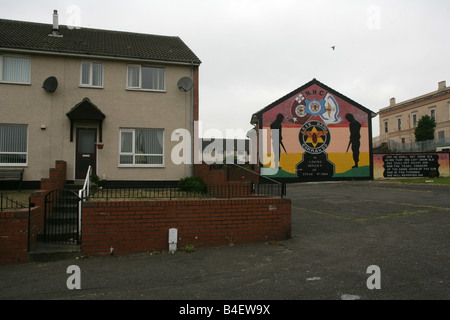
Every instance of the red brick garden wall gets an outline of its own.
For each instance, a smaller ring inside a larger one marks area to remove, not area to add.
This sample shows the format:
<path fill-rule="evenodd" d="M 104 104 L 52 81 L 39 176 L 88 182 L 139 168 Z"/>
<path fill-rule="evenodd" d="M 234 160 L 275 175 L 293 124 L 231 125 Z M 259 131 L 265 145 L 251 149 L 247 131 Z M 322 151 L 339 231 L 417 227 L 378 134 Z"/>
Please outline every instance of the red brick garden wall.
<path fill-rule="evenodd" d="M 291 204 L 290 199 L 272 198 L 225 199 L 154 201 L 86 202 L 83 207 L 82 230 L 82 253 L 93 256 L 109 255 L 112 247 L 114 255 L 120 255 L 152 251 L 168 251 L 168 232 L 170 228 L 178 228 L 178 249 L 188 245 L 199 247 L 216 246 L 243 243 L 286 239 L 291 237 Z"/>
<path fill-rule="evenodd" d="M 59 160 L 56 163 L 55 168 L 51 168 L 49 171 L 49 178 L 42 178 L 41 181 L 41 190 L 50 190 L 61 189 L 65 187 L 66 183 L 66 178 L 67 164 L 65 161 Z"/>
<path fill-rule="evenodd" d="M 194 165 L 194 175 L 198 177 L 204 181 L 208 185 L 220 185 L 227 184 L 231 182 L 235 183 L 239 182 L 244 183 L 252 182 L 257 184 L 259 179 L 257 172 L 252 172 L 252 166 L 248 165 L 239 165 L 249 170 L 245 170 L 235 166 L 231 165 L 215 166 L 209 165 L 203 162 L 203 163 Z"/>
<path fill-rule="evenodd" d="M 9 264 L 23 263 L 28 261 L 28 236 L 31 249 L 35 245 L 38 232 L 44 227 L 44 199 L 48 191 L 64 187 L 66 182 L 66 161 L 56 161 L 56 167 L 49 170 L 49 178 L 45 178 L 41 179 L 41 190 L 31 194 L 30 198 L 30 202 L 34 204 L 29 213 L 29 209 L 12 210 L 0 212 L 0 265 Z M 28 235 L 29 225 L 30 227 L 30 235 Z"/>
<path fill-rule="evenodd" d="M 22 263 L 27 261 L 28 235 L 28 209 L 22 209 L 20 210 L 0 212 L 0 264 Z"/>
<path fill-rule="evenodd" d="M 82 219 L 82 253 L 93 256 L 109 255 L 112 247 L 114 255 L 120 255 L 152 251 L 168 251 L 168 232 L 170 228 L 178 228 L 178 249 L 188 245 L 199 247 L 213 246 L 286 239 L 291 237 L 291 203 L 289 199 L 275 198 L 241 198 L 239 199 L 223 199 L 147 201 L 85 202 L 83 206 Z M 64 187 L 66 176 L 66 162 L 57 160 L 56 167 L 50 170 L 49 178 L 41 179 L 41 190 L 32 194 L 30 201 L 36 205 L 28 213 L 28 208 L 0 213 L 0 264 L 22 263 L 28 261 L 28 240 L 31 249 L 35 243 L 37 234 L 44 226 L 44 198 L 48 191 Z M 234 182 L 241 195 L 243 186 L 251 195 L 251 188 L 242 182 Z M 28 236 L 28 225 L 31 231 Z"/>

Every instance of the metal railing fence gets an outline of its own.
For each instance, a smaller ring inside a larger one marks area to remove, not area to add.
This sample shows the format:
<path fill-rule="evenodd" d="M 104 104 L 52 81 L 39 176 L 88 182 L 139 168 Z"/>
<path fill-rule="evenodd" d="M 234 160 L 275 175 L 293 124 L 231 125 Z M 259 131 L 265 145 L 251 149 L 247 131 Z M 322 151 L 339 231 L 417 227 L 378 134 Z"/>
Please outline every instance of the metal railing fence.
<path fill-rule="evenodd" d="M 20 209 L 26 208 L 26 206 L 19 202 L 9 198 L 5 194 L 1 193 L 3 194 L 0 194 L 0 212 L 4 210 L 11 209 L 15 210 Z"/>
<path fill-rule="evenodd" d="M 283 197 L 285 194 L 285 184 L 258 184 L 248 183 L 246 184 L 207 185 L 203 188 L 195 188 L 163 187 L 133 188 L 115 188 L 101 187 L 96 190 L 91 190 L 89 200 L 96 201 L 138 200 L 165 200 L 188 199 L 223 198 L 264 197 Z"/>

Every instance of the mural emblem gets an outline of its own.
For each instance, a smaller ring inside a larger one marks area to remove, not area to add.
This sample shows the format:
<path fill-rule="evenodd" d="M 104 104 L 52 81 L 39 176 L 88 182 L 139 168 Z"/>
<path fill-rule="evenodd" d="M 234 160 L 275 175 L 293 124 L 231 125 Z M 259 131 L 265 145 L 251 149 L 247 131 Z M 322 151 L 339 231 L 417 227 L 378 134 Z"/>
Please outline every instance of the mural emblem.
<path fill-rule="evenodd" d="M 323 123 L 319 121 L 309 121 L 302 126 L 299 133 L 299 140 L 302 147 L 305 151 L 309 153 L 316 154 L 324 152 L 328 147 L 330 143 L 331 137 L 330 132 L 327 126 Z"/>
<path fill-rule="evenodd" d="M 314 99 L 310 100 L 305 98 L 305 96 L 301 93 L 295 98 L 292 104 L 291 108 L 292 118 L 288 118 L 288 120 L 294 123 L 303 123 L 307 121 L 312 117 L 318 117 L 326 124 L 336 124 L 342 121 L 342 118 L 338 116 L 339 114 L 339 106 L 334 96 L 326 92 L 322 92 L 323 99 Z"/>
<path fill-rule="evenodd" d="M 304 107 L 305 106 L 299 105 L 295 107 L 295 113 L 297 116 L 304 117 L 306 114 L 306 112 Z M 296 119 L 297 118 L 292 118 L 295 119 L 294 122 L 296 122 Z"/>
<path fill-rule="evenodd" d="M 325 108 L 323 106 L 324 100 L 319 100 L 321 101 L 315 100 L 311 100 L 313 101 L 306 100 L 306 103 L 308 106 L 309 113 L 314 116 L 318 116 L 324 113 L 325 112 Z"/>

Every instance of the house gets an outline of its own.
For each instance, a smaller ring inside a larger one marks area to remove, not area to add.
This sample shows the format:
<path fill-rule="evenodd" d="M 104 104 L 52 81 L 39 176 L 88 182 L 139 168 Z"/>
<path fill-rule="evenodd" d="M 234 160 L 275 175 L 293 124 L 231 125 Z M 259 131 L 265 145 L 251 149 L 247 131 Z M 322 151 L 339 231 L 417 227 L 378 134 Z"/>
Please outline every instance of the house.
<path fill-rule="evenodd" d="M 53 167 L 57 159 L 67 161 L 67 180 L 84 179 L 89 165 L 100 179 L 110 182 L 177 181 L 181 178 L 192 175 L 192 164 L 175 165 L 171 160 L 171 150 L 178 141 L 172 141 L 172 134 L 178 129 L 185 129 L 193 133 L 193 127 L 199 116 L 199 90 L 198 83 L 200 60 L 179 37 L 124 32 L 86 28 L 73 28 L 58 24 L 58 14 L 55 9 L 53 16 L 53 24 L 47 24 L 0 19 L 0 168 L 24 168 L 24 187 L 38 188 L 40 179 L 48 175 L 48 169 Z"/>
<path fill-rule="evenodd" d="M 249 151 L 250 145 L 250 139 L 234 139 L 212 138 L 202 138 L 200 143 L 201 147 L 202 156 L 202 160 L 207 163 L 212 164 L 220 164 L 231 163 L 242 164 L 249 163 L 250 159 Z"/>
<path fill-rule="evenodd" d="M 446 86 L 445 80 L 438 83 L 438 90 L 401 102 L 396 102 L 395 98 L 391 98 L 389 106 L 379 110 L 380 130 L 379 144 L 391 142 L 390 141 L 405 145 L 415 142 L 415 136 L 414 132 L 419 120 L 426 114 L 436 121 L 435 136 L 434 140 L 438 143 L 440 147 L 450 146 L 450 87 Z"/>
<path fill-rule="evenodd" d="M 288 182 L 326 180 L 351 179 L 373 179 L 372 139 L 371 119 L 377 115 L 373 112 L 315 79 L 307 83 L 252 115 L 251 122 L 255 127 L 258 149 L 258 156 L 261 174 L 271 178 Z"/>

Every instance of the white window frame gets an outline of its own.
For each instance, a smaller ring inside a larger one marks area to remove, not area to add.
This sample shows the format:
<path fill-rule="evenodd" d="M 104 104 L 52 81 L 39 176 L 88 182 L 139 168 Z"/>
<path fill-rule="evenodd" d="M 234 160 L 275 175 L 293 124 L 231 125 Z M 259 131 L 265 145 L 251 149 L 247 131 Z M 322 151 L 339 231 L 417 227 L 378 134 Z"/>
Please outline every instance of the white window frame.
<path fill-rule="evenodd" d="M 418 117 L 417 112 L 413 112 L 415 113 L 412 113 L 412 126 L 413 128 L 417 127 L 418 121 Z M 415 116 L 415 120 L 414 118 Z"/>
<path fill-rule="evenodd" d="M 10 154 L 12 155 L 16 154 L 25 155 L 26 161 L 25 159 L 25 163 L 4 163 L 0 162 L 0 167 L 27 167 L 28 165 L 28 160 L 29 140 L 29 129 L 28 125 L 22 124 L 20 124 L 0 123 L 0 125 L 21 126 L 27 127 L 26 128 L 26 151 L 24 152 L 2 152 L 0 148 L 0 155 L 6 155 Z"/>
<path fill-rule="evenodd" d="M 164 129 L 150 128 L 121 128 L 119 131 L 119 156 L 118 161 L 119 167 L 129 168 L 132 167 L 157 168 L 161 168 L 165 167 L 165 138 Z M 149 130 L 162 131 L 162 154 L 136 154 L 135 145 L 136 147 L 135 138 L 136 130 Z M 162 156 L 162 164 L 136 164 L 136 156 Z M 132 133 L 132 152 L 122 152 L 122 133 L 124 132 Z M 122 164 L 120 161 L 121 156 L 132 156 L 133 158 L 132 164 Z"/>
<path fill-rule="evenodd" d="M 81 61 L 80 66 L 80 82 L 79 86 L 81 87 L 94 88 L 104 88 L 104 65 L 102 62 L 94 61 Z M 100 86 L 91 84 L 93 83 L 93 63 L 102 65 L 101 76 L 101 84 Z M 83 78 L 83 64 L 89 64 L 89 83 L 85 84 L 82 82 Z"/>
<path fill-rule="evenodd" d="M 430 108 L 430 116 L 433 120 L 437 121 L 436 118 L 436 109 L 434 106 Z M 434 113 L 434 118 L 432 114 Z"/>
<path fill-rule="evenodd" d="M 448 113 L 448 115 L 450 120 L 450 101 L 447 102 L 448 108 L 449 115 Z"/>
<path fill-rule="evenodd" d="M 13 84 L 31 85 L 31 58 L 29 57 L 23 56 L 9 55 L 0 55 L 0 83 Z M 16 58 L 25 59 L 29 60 L 29 68 L 28 73 L 29 71 L 28 77 L 29 81 L 27 82 L 21 82 L 7 81 L 3 79 L 3 63 L 4 63 L 3 59 L 5 56 L 7 57 Z"/>
<path fill-rule="evenodd" d="M 127 66 L 126 79 L 126 89 L 129 90 L 145 91 L 154 92 L 166 92 L 166 69 L 163 67 L 159 67 L 143 65 L 132 64 L 128 64 Z M 161 89 L 154 89 L 142 88 L 142 68 L 162 69 L 164 78 L 163 81 L 163 88 Z M 129 69 L 134 67 L 135 69 L 137 67 L 139 71 L 139 82 L 138 86 L 134 86 L 130 85 L 129 80 Z"/>
<path fill-rule="evenodd" d="M 399 117 L 397 119 L 397 131 L 402 131 L 402 119 L 403 118 Z"/>

